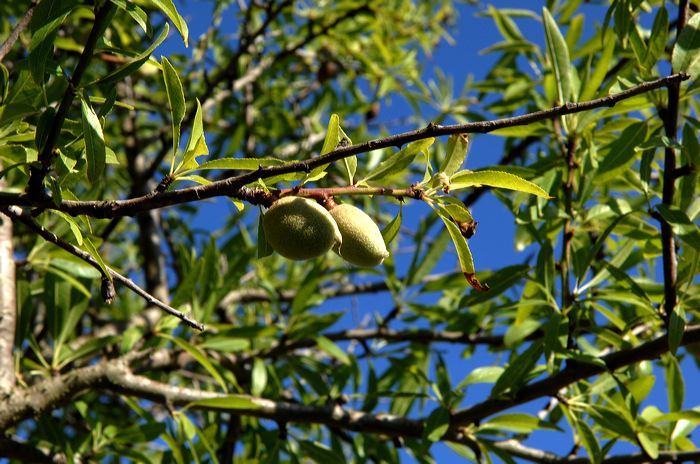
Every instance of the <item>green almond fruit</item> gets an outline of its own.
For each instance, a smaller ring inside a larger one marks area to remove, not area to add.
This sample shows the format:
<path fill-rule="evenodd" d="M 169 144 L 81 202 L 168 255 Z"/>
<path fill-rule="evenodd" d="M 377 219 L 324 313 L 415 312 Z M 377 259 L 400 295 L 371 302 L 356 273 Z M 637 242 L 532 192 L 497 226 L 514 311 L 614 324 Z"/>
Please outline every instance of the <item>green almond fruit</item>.
<path fill-rule="evenodd" d="M 342 204 L 334 207 L 330 212 L 338 227 L 342 236 L 342 241 L 338 246 L 334 247 L 334 251 L 351 264 L 364 267 L 372 267 L 381 264 L 389 254 L 378 226 L 364 211 L 350 204 Z"/>
<path fill-rule="evenodd" d="M 293 260 L 305 260 L 320 256 L 342 241 L 342 237 L 336 223 L 328 211 L 313 200 L 300 197 L 287 196 L 276 201 L 263 216 L 262 221 L 265 237 L 271 248 L 284 257 Z"/>

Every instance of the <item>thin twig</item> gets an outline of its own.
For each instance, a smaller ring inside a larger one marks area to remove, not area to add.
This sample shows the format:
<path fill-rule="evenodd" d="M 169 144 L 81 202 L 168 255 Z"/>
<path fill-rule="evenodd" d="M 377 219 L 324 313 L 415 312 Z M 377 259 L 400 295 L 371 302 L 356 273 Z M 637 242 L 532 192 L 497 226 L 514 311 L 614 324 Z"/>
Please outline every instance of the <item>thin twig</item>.
<path fill-rule="evenodd" d="M 95 20 L 91 31 L 86 41 L 81 55 L 51 124 L 44 144 L 38 156 L 40 167 L 32 167 L 30 171 L 30 177 L 27 188 L 30 195 L 39 198 L 46 196 L 43 186 L 44 178 L 49 171 L 53 158 L 54 148 L 63 126 L 66 117 L 74 99 L 76 90 L 80 87 L 81 80 L 89 65 L 98 41 L 102 36 L 116 8 L 116 4 L 107 1 L 95 14 Z"/>
<path fill-rule="evenodd" d="M 2 62 L 6 55 L 7 55 L 18 39 L 20 35 L 29 24 L 33 16 L 35 9 L 39 3 L 38 0 L 34 0 L 21 19 L 15 26 L 6 40 L 0 48 L 0 62 Z"/>
<path fill-rule="evenodd" d="M 406 143 L 427 138 L 460 133 L 486 133 L 503 128 L 529 124 L 538 121 L 607 106 L 614 106 L 617 102 L 690 78 L 686 73 L 680 73 L 647 82 L 613 95 L 589 101 L 577 103 L 569 103 L 549 109 L 509 118 L 452 125 L 444 125 L 430 124 L 424 128 L 383 138 L 371 140 L 361 144 L 339 147 L 325 155 L 306 160 L 276 166 L 262 167 L 244 174 L 208 184 L 177 190 L 160 193 L 152 193 L 139 197 L 123 200 L 85 201 L 63 201 L 57 206 L 50 198 L 36 198 L 24 194 L 0 193 L 0 206 L 11 205 L 38 207 L 48 209 L 57 209 L 72 215 L 84 214 L 92 217 L 109 218 L 134 215 L 140 212 L 220 196 L 230 196 L 245 200 L 252 190 L 243 188 L 245 185 L 258 180 L 295 172 L 308 172 L 314 168 L 358 154 L 394 146 L 399 147 Z"/>
<path fill-rule="evenodd" d="M 0 209 L 1 212 L 12 218 L 13 221 L 19 221 L 46 240 L 60 247 L 83 260 L 95 268 L 106 278 L 104 271 L 95 258 L 90 254 L 61 239 L 35 221 L 19 207 L 11 206 Z M 204 330 L 204 325 L 156 298 L 144 290 L 130 279 L 117 272 L 108 266 L 104 266 L 111 277 L 143 298 L 148 304 L 153 305 L 178 318 L 190 326 L 199 330 Z"/>
<path fill-rule="evenodd" d="M 489 399 L 485 401 L 455 413 L 451 426 L 456 427 L 464 426 L 478 421 L 488 416 L 521 404 L 546 396 L 553 396 L 562 388 L 589 377 L 607 372 L 612 372 L 617 369 L 640 361 L 654 359 L 668 351 L 668 336 L 663 334 L 653 340 L 630 349 L 620 350 L 599 358 L 606 366 L 580 363 L 572 363 L 560 372 L 545 379 L 528 385 L 508 395 Z M 682 344 L 686 345 L 700 342 L 700 324 L 688 328 L 684 333 Z"/>

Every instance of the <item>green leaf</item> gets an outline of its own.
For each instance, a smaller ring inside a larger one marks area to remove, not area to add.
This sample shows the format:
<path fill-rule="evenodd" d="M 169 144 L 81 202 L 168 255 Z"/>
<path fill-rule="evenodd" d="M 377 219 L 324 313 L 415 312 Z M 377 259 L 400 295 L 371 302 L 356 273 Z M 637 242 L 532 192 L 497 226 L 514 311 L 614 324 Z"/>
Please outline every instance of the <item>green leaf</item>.
<path fill-rule="evenodd" d="M 427 419 L 423 432 L 423 437 L 432 442 L 439 441 L 449 428 L 450 422 L 450 414 L 448 410 L 441 406 L 439 406 L 431 412 Z"/>
<path fill-rule="evenodd" d="M 332 357 L 344 364 L 350 365 L 351 363 L 349 356 L 342 350 L 331 340 L 323 336 L 319 336 L 315 338 L 318 347 Z"/>
<path fill-rule="evenodd" d="M 513 394 L 521 387 L 530 371 L 535 367 L 537 360 L 543 352 L 542 341 L 535 341 L 521 354 L 514 356 L 496 382 L 491 392 L 491 397 L 496 397 L 509 390 Z"/>
<path fill-rule="evenodd" d="M 625 168 L 630 161 L 636 156 L 637 152 L 635 148 L 643 142 L 647 136 L 647 125 L 646 121 L 641 121 L 627 127 L 614 142 L 604 149 L 605 156 L 598 166 L 598 175 L 594 177 L 594 181 L 599 182 L 609 181 L 617 176 L 620 170 Z"/>
<path fill-rule="evenodd" d="M 492 383 L 496 382 L 503 372 L 504 368 L 500 366 L 487 366 L 474 369 L 462 382 L 462 384 L 467 385 L 481 383 Z"/>
<path fill-rule="evenodd" d="M 299 443 L 302 451 L 302 455 L 304 454 L 309 457 L 315 462 L 321 464 L 343 464 L 346 462 L 342 455 L 323 444 L 319 442 L 304 440 L 300 440 Z"/>
<path fill-rule="evenodd" d="M 268 376 L 264 360 L 260 358 L 255 358 L 253 364 L 251 375 L 251 393 L 255 396 L 260 396 L 266 388 Z"/>
<path fill-rule="evenodd" d="M 168 23 L 165 23 L 163 29 L 157 38 L 146 50 L 138 55 L 132 60 L 91 84 L 97 84 L 103 87 L 108 87 L 137 71 L 148 60 L 155 49 L 168 37 L 169 29 Z"/>
<path fill-rule="evenodd" d="M 187 352 L 201 365 L 206 369 L 209 373 L 220 385 L 224 392 L 227 392 L 227 387 L 226 382 L 205 354 L 197 347 L 191 344 L 187 341 L 181 338 L 164 333 L 160 333 L 160 336 L 171 341 Z"/>
<path fill-rule="evenodd" d="M 110 272 L 106 265 L 102 259 L 98 250 L 93 243 L 88 237 L 83 237 L 83 245 L 85 248 L 97 262 L 103 273 L 103 277 L 105 277 L 112 281 L 112 277 Z"/>
<path fill-rule="evenodd" d="M 661 215 L 663 219 L 671 225 L 675 234 L 684 242 L 695 249 L 696 251 L 700 251 L 700 231 L 697 226 L 692 222 L 684 212 L 676 208 L 663 204 L 659 204 L 656 208 Z"/>
<path fill-rule="evenodd" d="M 469 139 L 467 135 L 463 134 L 454 134 L 449 137 L 446 149 L 446 155 L 439 169 L 440 172 L 444 172 L 448 176 L 450 176 L 459 170 L 466 158 L 469 145 Z"/>
<path fill-rule="evenodd" d="M 329 123 L 327 129 L 326 136 L 320 154 L 321 156 L 326 154 L 334 150 L 337 146 L 341 140 L 340 135 L 339 116 L 336 114 L 332 114 L 330 118 Z"/>
<path fill-rule="evenodd" d="M 557 86 L 557 92 L 560 104 L 567 102 L 571 96 L 571 77 L 569 51 L 565 40 L 558 27 L 556 22 L 547 8 L 543 8 L 543 15 L 546 45 L 548 58 L 552 65 Z"/>
<path fill-rule="evenodd" d="M 593 431 L 585 421 L 581 419 L 576 419 L 575 421 L 578 434 L 592 464 L 597 464 L 601 463 L 603 457 L 599 443 Z"/>
<path fill-rule="evenodd" d="M 258 226 L 258 230 L 257 255 L 258 259 L 271 255 L 274 251 L 267 241 L 262 220 L 263 214 L 261 211 L 259 215 Z"/>
<path fill-rule="evenodd" d="M 673 355 L 675 355 L 682 341 L 682 340 L 686 325 L 686 316 L 683 308 L 680 304 L 676 304 L 673 311 L 670 315 L 668 330 L 668 334 L 669 352 Z"/>
<path fill-rule="evenodd" d="M 659 455 L 659 444 L 652 439 L 646 434 L 642 432 L 638 432 L 637 436 L 639 443 L 642 447 L 647 455 L 652 459 L 657 459 Z"/>
<path fill-rule="evenodd" d="M 509 413 L 494 417 L 479 425 L 479 431 L 483 431 L 487 429 L 492 429 L 509 431 L 517 433 L 530 433 L 536 430 L 544 429 L 557 430 L 562 430 L 555 425 L 542 420 L 534 416 L 522 413 Z"/>
<path fill-rule="evenodd" d="M 218 409 L 236 411 L 254 411 L 263 408 L 252 398 L 245 395 L 237 395 L 234 394 L 223 396 L 198 400 L 190 403 L 185 406 L 186 409 L 195 408 Z"/>
<path fill-rule="evenodd" d="M 207 170 L 220 169 L 243 170 L 256 170 L 261 167 L 276 166 L 285 165 L 284 161 L 274 158 L 221 158 L 219 159 L 207 161 L 202 163 L 193 170 Z M 181 171 L 183 173 L 191 171 Z"/>
<path fill-rule="evenodd" d="M 344 165 L 348 176 L 348 181 L 349 185 L 354 185 L 354 178 L 357 168 L 357 156 L 354 155 L 349 157 L 343 158 Z"/>
<path fill-rule="evenodd" d="M 29 51 L 28 62 L 31 75 L 35 83 L 40 86 L 44 84 L 44 77 L 46 65 L 50 62 L 53 53 L 54 43 L 58 33 L 58 29 L 72 11 L 75 6 L 59 1 L 48 2 L 39 3 L 34 12 L 31 23 L 33 29 L 38 26 L 33 32 L 29 46 Z"/>
<path fill-rule="evenodd" d="M 182 36 L 185 47 L 188 47 L 188 27 L 186 22 L 179 13 L 172 0 L 149 0 L 154 4 L 171 20 Z"/>
<path fill-rule="evenodd" d="M 62 212 L 58 210 L 50 210 L 50 212 L 57 215 L 67 222 L 76 240 L 77 245 L 80 246 L 83 244 L 83 237 L 79 226 L 75 219 L 67 214 Z"/>
<path fill-rule="evenodd" d="M 148 20 L 148 15 L 138 6 L 131 1 L 121 0 L 110 0 L 110 1 L 129 14 L 134 21 L 139 25 L 146 34 L 150 37 L 151 32 L 150 24 Z"/>
<path fill-rule="evenodd" d="M 450 183 L 450 190 L 454 191 L 460 189 L 470 187 L 482 186 L 482 185 L 513 190 L 531 194 L 546 198 L 551 198 L 541 187 L 516 175 L 502 171 L 461 171 L 452 176 Z"/>
<path fill-rule="evenodd" d="M 643 62 L 643 66 L 648 70 L 652 70 L 659 58 L 663 55 L 666 44 L 668 40 L 669 28 L 669 17 L 666 8 L 662 5 L 657 12 L 649 38 L 649 42 Z"/>
<path fill-rule="evenodd" d="M 102 176 L 104 172 L 106 163 L 106 153 L 104 136 L 99 119 L 90 105 L 85 95 L 82 96 L 81 101 L 82 124 L 85 143 L 85 149 L 87 165 L 87 176 L 89 181 L 93 183 L 97 182 Z"/>
<path fill-rule="evenodd" d="M 399 209 L 397 216 L 393 218 L 381 232 L 384 242 L 387 247 L 392 242 L 399 232 L 402 222 L 402 217 L 403 203 L 401 203 Z"/>
<path fill-rule="evenodd" d="M 366 182 L 372 180 L 375 182 L 379 182 L 407 168 L 415 158 L 417 154 L 426 150 L 434 143 L 435 138 L 429 138 L 411 143 L 405 148 L 383 161 L 364 178 L 360 182 Z"/>
<path fill-rule="evenodd" d="M 166 57 L 161 57 L 161 63 L 165 87 L 171 112 L 173 143 L 173 159 L 170 172 L 172 175 L 174 162 L 178 150 L 180 138 L 180 127 L 185 114 L 186 106 L 183 88 L 178 73 Z M 198 137 L 193 140 L 197 140 Z"/>
<path fill-rule="evenodd" d="M 683 375 L 678 359 L 674 356 L 667 356 L 667 362 L 665 370 L 669 412 L 677 412 L 682 410 L 683 406 L 685 389 Z"/>
<path fill-rule="evenodd" d="M 610 35 L 608 38 L 604 40 L 604 48 L 599 58 L 593 60 L 595 64 L 595 69 L 582 87 L 582 92 L 580 97 L 580 101 L 590 100 L 596 96 L 601 91 L 601 87 L 604 81 L 610 67 L 610 63 L 615 50 L 616 42 Z M 583 129 L 581 126 L 579 129 Z"/>
<path fill-rule="evenodd" d="M 700 16 L 696 14 L 690 17 L 690 18 L 678 37 L 672 53 L 672 68 L 674 73 L 685 72 L 691 76 L 691 79 L 696 79 L 700 73 Z"/>
<path fill-rule="evenodd" d="M 470 285 L 477 290 L 482 291 L 488 290 L 488 285 L 481 284 L 475 276 L 475 270 L 472 255 L 465 238 L 458 227 L 450 220 L 449 214 L 442 205 L 437 205 L 439 214 L 444 223 L 457 251 L 462 272 Z"/>

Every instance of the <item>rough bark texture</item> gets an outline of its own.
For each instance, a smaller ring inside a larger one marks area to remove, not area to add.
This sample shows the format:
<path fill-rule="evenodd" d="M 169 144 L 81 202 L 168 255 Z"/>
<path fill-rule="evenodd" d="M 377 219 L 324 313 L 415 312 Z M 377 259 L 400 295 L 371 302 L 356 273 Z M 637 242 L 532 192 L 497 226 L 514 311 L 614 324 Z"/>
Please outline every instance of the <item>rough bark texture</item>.
<path fill-rule="evenodd" d="M 15 266 L 12 241 L 13 233 L 12 221 L 7 216 L 0 214 L 0 393 L 10 391 L 15 383 L 15 370 L 13 353 L 16 319 Z M 0 179 L 0 189 L 5 188 L 5 182 Z"/>

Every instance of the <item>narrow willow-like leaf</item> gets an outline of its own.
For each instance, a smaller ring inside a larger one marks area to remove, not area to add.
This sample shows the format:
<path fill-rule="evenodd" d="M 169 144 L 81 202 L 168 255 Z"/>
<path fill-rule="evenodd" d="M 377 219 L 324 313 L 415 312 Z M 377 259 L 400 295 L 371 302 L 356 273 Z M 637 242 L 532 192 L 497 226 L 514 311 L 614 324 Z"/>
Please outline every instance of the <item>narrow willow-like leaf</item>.
<path fill-rule="evenodd" d="M 402 149 L 399 153 L 392 155 L 387 159 L 383 161 L 360 182 L 366 182 L 370 180 L 377 182 L 392 175 L 402 171 L 408 167 L 419 153 L 429 148 L 434 142 L 434 137 L 410 143 L 406 148 Z"/>
<path fill-rule="evenodd" d="M 659 204 L 656 208 L 666 222 L 667 221 L 673 228 L 673 230 L 683 242 L 694 248 L 696 251 L 700 251 L 700 230 L 688 217 L 684 212 L 676 208 L 663 204 Z"/>
<path fill-rule="evenodd" d="M 321 150 L 320 155 L 324 155 L 334 150 L 337 146 L 340 141 L 340 133 L 339 128 L 340 120 L 338 114 L 332 114 L 329 121 L 325 138 L 324 143 Z"/>
<path fill-rule="evenodd" d="M 599 442 L 593 431 L 587 423 L 582 419 L 576 419 L 576 427 L 578 434 L 592 464 L 599 464 L 602 460 L 602 454 Z"/>
<path fill-rule="evenodd" d="M 610 63 L 614 53 L 616 42 L 609 37 L 608 39 L 604 41 L 604 47 L 599 59 L 593 61 L 595 69 L 582 87 L 582 91 L 580 97 L 580 101 L 584 101 L 592 99 L 600 92 L 602 84 L 610 67 Z"/>
<path fill-rule="evenodd" d="M 337 346 L 334 342 L 327 338 L 323 336 L 318 336 L 316 340 L 318 347 L 332 357 L 336 359 L 346 365 L 350 365 L 351 363 L 350 359 L 346 353 Z"/>
<path fill-rule="evenodd" d="M 491 392 L 491 397 L 496 397 L 508 390 L 515 393 L 525 381 L 526 377 L 534 367 L 543 350 L 542 341 L 535 341 L 522 353 L 514 357 L 497 380 Z"/>
<path fill-rule="evenodd" d="M 170 105 L 172 126 L 173 142 L 173 155 L 170 173 L 173 174 L 173 168 L 179 145 L 180 135 L 180 127 L 186 110 L 183 87 L 177 72 L 166 57 L 161 57 L 161 62 L 164 82 L 169 104 Z M 199 139 L 193 135 L 194 140 Z"/>
<path fill-rule="evenodd" d="M 548 56 L 552 66 L 557 86 L 557 91 L 560 105 L 567 102 L 571 95 L 571 76 L 569 51 L 566 42 L 557 25 L 556 22 L 547 8 L 543 8 L 543 15 L 546 45 Z"/>
<path fill-rule="evenodd" d="M 399 211 L 396 217 L 392 219 L 382 231 L 382 236 L 386 246 L 388 246 L 394 239 L 397 235 L 400 229 L 402 222 L 402 214 L 403 202 L 400 205 Z"/>
<path fill-rule="evenodd" d="M 683 376 L 681 368 L 677 358 L 674 356 L 667 356 L 667 363 L 665 371 L 669 412 L 676 412 L 682 410 L 683 406 L 685 392 L 685 388 Z"/>
<path fill-rule="evenodd" d="M 78 224 L 73 217 L 67 214 L 57 210 L 50 210 L 52 213 L 57 215 L 67 222 L 70 228 L 70 229 L 76 240 L 76 242 L 80 247 L 83 243 L 83 237 L 80 228 Z"/>
<path fill-rule="evenodd" d="M 121 80 L 135 72 L 148 60 L 155 49 L 167 38 L 169 31 L 169 24 L 166 22 L 161 32 L 154 42 L 143 52 L 138 55 L 131 61 L 113 71 L 93 83 L 103 87 L 107 87 Z"/>
<path fill-rule="evenodd" d="M 673 355 L 675 355 L 681 343 L 686 326 L 686 315 L 682 306 L 679 304 L 674 307 L 674 311 L 670 314 L 669 319 L 668 334 L 669 352 Z"/>
<path fill-rule="evenodd" d="M 666 8 L 662 5 L 658 11 L 654 20 L 651 33 L 649 37 L 649 42 L 643 64 L 645 68 L 651 70 L 659 58 L 659 57 L 663 55 L 668 38 L 669 30 L 669 17 Z"/>
<path fill-rule="evenodd" d="M 449 137 L 446 149 L 446 155 L 439 169 L 440 172 L 444 172 L 446 175 L 450 176 L 459 170 L 466 158 L 469 145 L 469 139 L 467 135 L 463 134 L 454 134 Z"/>
<path fill-rule="evenodd" d="M 137 5 L 133 2 L 124 0 L 110 0 L 110 1 L 129 14 L 134 21 L 141 27 L 144 33 L 146 33 L 150 37 L 151 29 L 147 14 Z"/>
<path fill-rule="evenodd" d="M 267 384 L 268 377 L 266 368 L 265 363 L 261 358 L 255 358 L 251 374 L 251 393 L 255 396 L 260 396 L 263 392 Z"/>
<path fill-rule="evenodd" d="M 228 395 L 219 397 L 203 399 L 192 402 L 186 405 L 185 408 L 189 409 L 198 407 L 210 409 L 234 410 L 256 410 L 262 408 L 253 399 L 245 395 Z"/>
<path fill-rule="evenodd" d="M 188 27 L 187 23 L 179 13 L 172 0 L 149 0 L 153 3 L 171 20 L 182 36 L 185 47 L 188 47 Z"/>
<path fill-rule="evenodd" d="M 635 148 L 643 143 L 647 137 L 648 127 L 646 121 L 641 121 L 627 127 L 613 143 L 608 146 L 605 157 L 600 163 L 598 167 L 598 175 L 595 176 L 594 181 L 600 182 L 604 182 L 614 178 L 637 154 Z"/>
<path fill-rule="evenodd" d="M 262 211 L 259 215 L 258 226 L 257 256 L 259 258 L 263 258 L 272 254 L 273 250 L 267 241 L 262 221 Z"/>
<path fill-rule="evenodd" d="M 83 246 L 91 255 L 96 261 L 103 272 L 103 276 L 107 278 L 112 282 L 112 277 L 97 248 L 93 243 L 88 237 L 83 237 Z"/>
<path fill-rule="evenodd" d="M 450 420 L 450 414 L 448 410 L 441 406 L 433 410 L 427 419 L 425 427 L 423 431 L 423 437 L 432 442 L 439 441 L 449 428 Z"/>
<path fill-rule="evenodd" d="M 260 167 L 275 166 L 280 166 L 286 163 L 285 162 L 276 158 L 220 158 L 215 160 L 207 161 L 197 166 L 197 171 L 208 169 L 235 169 L 241 171 L 254 171 Z M 182 171 L 186 173 L 191 171 Z"/>
<path fill-rule="evenodd" d="M 696 79 L 700 74 L 700 15 L 695 14 L 690 18 L 680 34 L 673 50 L 672 57 L 672 64 L 673 72 L 687 72 L 691 77 L 691 79 Z"/>
<path fill-rule="evenodd" d="M 461 383 L 465 385 L 484 383 L 492 383 L 496 382 L 503 372 L 504 368 L 500 366 L 486 366 L 474 369 Z"/>
<path fill-rule="evenodd" d="M 439 215 L 445 225 L 455 247 L 457 252 L 462 272 L 470 286 L 477 290 L 482 291 L 488 290 L 488 285 L 481 283 L 476 277 L 472 254 L 465 238 L 456 224 L 454 224 L 450 218 L 449 214 L 442 205 L 437 205 Z"/>
<path fill-rule="evenodd" d="M 455 174 L 450 181 L 450 190 L 454 191 L 459 189 L 484 185 L 492 187 L 501 188 L 529 193 L 535 195 L 545 198 L 552 198 L 541 187 L 516 175 L 502 171 L 462 171 Z"/>
<path fill-rule="evenodd" d="M 491 429 L 509 431 L 517 433 L 530 433 L 536 430 L 544 429 L 557 430 L 562 430 L 555 425 L 542 420 L 537 417 L 522 413 L 507 413 L 489 419 L 487 422 L 481 423 L 478 430 Z"/>
<path fill-rule="evenodd" d="M 197 347 L 191 344 L 187 341 L 179 337 L 161 333 L 160 336 L 169 340 L 176 344 L 181 348 L 186 351 L 201 365 L 206 369 L 209 373 L 219 384 L 225 393 L 227 390 L 227 385 L 224 379 L 205 354 Z"/>
<path fill-rule="evenodd" d="M 106 161 L 106 153 L 104 137 L 101 125 L 99 119 L 86 98 L 81 98 L 81 105 L 82 123 L 85 143 L 85 147 L 87 166 L 87 176 L 89 181 L 94 183 L 100 179 L 104 172 Z"/>

